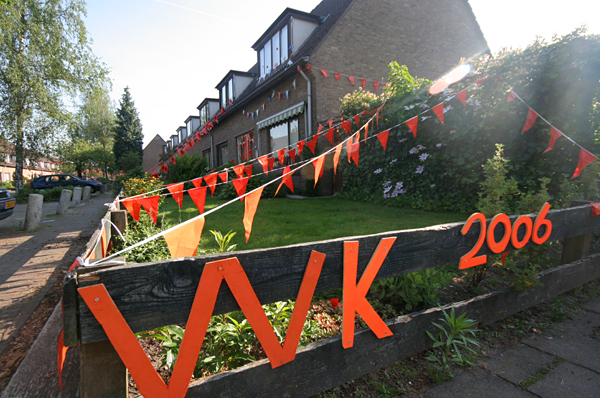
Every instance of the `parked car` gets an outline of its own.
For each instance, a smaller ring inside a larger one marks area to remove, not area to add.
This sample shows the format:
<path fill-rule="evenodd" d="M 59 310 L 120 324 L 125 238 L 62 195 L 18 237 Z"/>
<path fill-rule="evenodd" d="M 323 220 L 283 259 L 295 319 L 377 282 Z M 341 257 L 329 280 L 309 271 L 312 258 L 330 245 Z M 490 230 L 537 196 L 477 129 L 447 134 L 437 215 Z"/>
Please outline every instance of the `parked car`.
<path fill-rule="evenodd" d="M 12 198 L 10 194 L 6 188 L 0 187 L 0 220 L 8 217 L 12 215 L 16 204 L 16 199 Z"/>
<path fill-rule="evenodd" d="M 41 176 L 36 178 L 30 182 L 30 188 L 35 189 L 50 189 L 59 186 L 82 186 L 80 187 L 90 186 L 93 192 L 99 191 L 102 185 L 100 182 L 80 179 L 77 177 L 67 174 L 57 174 L 55 175 L 49 175 Z"/>

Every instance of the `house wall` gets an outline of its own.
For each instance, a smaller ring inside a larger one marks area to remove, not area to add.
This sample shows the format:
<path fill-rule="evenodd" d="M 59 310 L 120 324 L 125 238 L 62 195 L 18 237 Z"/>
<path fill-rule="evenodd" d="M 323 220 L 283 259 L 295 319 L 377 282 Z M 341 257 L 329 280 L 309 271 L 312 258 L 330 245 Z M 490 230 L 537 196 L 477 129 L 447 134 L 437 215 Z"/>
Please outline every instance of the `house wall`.
<path fill-rule="evenodd" d="M 162 146 L 166 144 L 164 140 L 157 134 L 153 139 L 143 150 L 143 154 L 142 169 L 146 172 L 150 171 L 153 167 L 157 165 L 163 152 Z"/>
<path fill-rule="evenodd" d="M 289 78 L 269 89 L 249 103 L 245 104 L 242 108 L 248 112 L 259 111 L 259 117 L 248 118 L 242 113 L 242 109 L 237 109 L 228 117 L 216 124 L 209 134 L 203 137 L 188 153 L 201 153 L 210 147 L 210 133 L 214 138 L 213 158 L 216 162 L 216 146 L 224 142 L 228 145 L 228 161 L 237 158 L 236 137 L 251 131 L 255 133 L 253 153 L 256 157 L 271 152 L 268 127 L 257 132 L 256 123 L 274 115 L 294 105 L 307 99 L 307 84 L 299 75 L 295 74 Z M 299 119 L 299 132 L 300 140 L 305 138 L 305 130 L 304 113 L 297 115 Z M 280 102 L 276 97 L 268 101 L 268 96 L 272 94 L 273 90 L 284 93 L 283 97 Z M 285 97 L 285 92 L 289 88 L 289 99 Z M 294 79 L 296 83 L 296 90 L 292 87 Z M 262 109 L 262 104 L 266 104 L 266 110 Z M 260 150 L 257 154 L 259 147 L 259 134 L 260 136 Z"/>
<path fill-rule="evenodd" d="M 310 58 L 309 64 L 317 66 L 310 71 L 315 79 L 315 99 L 319 105 L 314 111 L 317 120 L 326 120 L 332 116 L 339 115 L 340 99 L 346 94 L 358 89 L 361 85 L 359 78 L 387 81 L 389 62 L 396 61 L 401 65 L 407 65 L 412 76 L 435 79 L 443 75 L 460 62 L 462 57 L 469 58 L 489 50 L 467 0 L 355 0 L 346 13 Z M 333 71 L 356 76 L 355 85 L 351 84 L 346 76 L 342 76 L 338 82 L 333 76 Z M 326 80 L 319 71 L 319 67 L 327 70 L 332 74 Z M 373 84 L 370 80 L 367 84 L 367 90 L 374 92 Z"/>

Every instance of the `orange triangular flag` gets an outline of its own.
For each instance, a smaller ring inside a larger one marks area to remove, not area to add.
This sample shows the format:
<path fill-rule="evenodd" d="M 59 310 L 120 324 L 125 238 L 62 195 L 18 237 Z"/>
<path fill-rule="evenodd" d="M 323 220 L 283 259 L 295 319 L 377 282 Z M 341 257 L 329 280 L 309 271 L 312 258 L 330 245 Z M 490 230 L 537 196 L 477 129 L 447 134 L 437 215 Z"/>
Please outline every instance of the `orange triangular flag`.
<path fill-rule="evenodd" d="M 368 121 L 365 125 L 365 139 L 364 137 L 365 141 L 368 137 L 369 123 Z"/>
<path fill-rule="evenodd" d="M 159 199 L 160 199 L 159 195 L 154 195 L 156 196 L 141 198 L 139 201 L 150 217 L 153 221 L 154 224 L 156 224 L 158 211 Z"/>
<path fill-rule="evenodd" d="M 338 79 L 339 81 L 341 74 L 339 73 L 335 73 L 334 71 L 334 75 L 337 81 Z"/>
<path fill-rule="evenodd" d="M 206 196 L 207 187 L 203 187 L 199 188 L 196 188 L 188 190 L 188 193 L 193 201 L 196 205 L 200 213 L 200 214 L 204 213 L 204 209 Z"/>
<path fill-rule="evenodd" d="M 244 171 L 248 177 L 250 177 L 252 176 L 253 168 L 252 164 L 249 164 L 244 167 Z"/>
<path fill-rule="evenodd" d="M 501 255 L 501 261 L 502 265 L 505 265 L 505 260 L 507 256 L 510 252 L 506 252 Z"/>
<path fill-rule="evenodd" d="M 245 211 L 243 221 L 244 226 L 245 230 L 246 243 L 248 242 L 252 229 L 253 221 L 261 196 L 264 186 L 257 189 L 246 196 L 245 205 Z"/>
<path fill-rule="evenodd" d="M 332 146 L 333 144 L 333 142 L 334 128 L 330 128 L 326 134 L 325 135 L 325 136 Z"/>
<path fill-rule="evenodd" d="M 510 90 L 506 101 L 509 102 L 513 101 L 517 97 L 516 93 L 515 93 L 511 90 Z"/>
<path fill-rule="evenodd" d="M 121 201 L 128 211 L 132 216 L 134 220 L 139 222 L 139 217 L 140 209 L 141 205 L 139 201 L 139 198 L 129 198 L 131 199 L 126 199 Z"/>
<path fill-rule="evenodd" d="M 346 134 L 351 134 L 351 121 L 349 120 L 342 122 L 340 126 L 343 128 Z"/>
<path fill-rule="evenodd" d="M 242 196 L 245 193 L 249 177 L 247 177 L 245 178 L 236 179 L 232 181 L 235 189 L 241 201 L 244 199 Z"/>
<path fill-rule="evenodd" d="M 290 166 L 286 166 L 284 169 L 283 173 L 282 180 L 275 193 L 274 198 L 278 193 L 281 188 L 284 184 L 292 191 L 292 194 L 294 191 L 293 186 L 293 182 L 291 177 L 293 173 L 294 172 L 290 172 Z"/>
<path fill-rule="evenodd" d="M 348 162 L 351 162 L 352 147 L 353 141 L 353 137 L 350 137 L 346 142 L 346 149 L 348 157 Z"/>
<path fill-rule="evenodd" d="M 571 179 L 573 179 L 579 176 L 584 168 L 596 160 L 597 158 L 592 154 L 586 150 L 582 148 L 581 147 L 578 164 L 575 172 Z"/>
<path fill-rule="evenodd" d="M 537 119 L 538 115 L 533 109 L 529 108 L 528 114 L 527 117 L 525 124 L 521 133 L 522 134 L 530 129 L 534 124 Z"/>
<path fill-rule="evenodd" d="M 342 149 L 342 144 L 339 144 L 336 148 L 334 155 L 333 162 L 334 173 L 337 174 L 337 167 L 341 153 Z"/>
<path fill-rule="evenodd" d="M 175 184 L 167 185 L 167 188 L 171 194 L 173 198 L 177 203 L 180 209 L 182 208 L 183 194 L 184 187 L 184 183 L 177 183 Z"/>
<path fill-rule="evenodd" d="M 223 183 L 227 183 L 228 179 L 228 174 L 227 170 L 224 171 L 218 174 L 219 177 Z"/>
<path fill-rule="evenodd" d="M 274 159 L 273 157 L 269 157 L 268 160 L 268 164 L 270 169 L 273 170 L 274 168 Z"/>
<path fill-rule="evenodd" d="M 360 143 L 357 142 L 357 143 L 352 144 L 351 149 L 352 152 L 351 157 L 355 163 L 357 167 L 359 163 L 359 153 Z"/>
<path fill-rule="evenodd" d="M 312 140 L 306 143 L 306 145 L 313 154 L 314 156 L 315 152 L 315 148 L 318 140 L 319 135 L 318 134 L 314 136 L 313 136 Z"/>
<path fill-rule="evenodd" d="M 378 81 L 374 81 L 374 84 L 373 82 L 376 91 L 378 91 L 379 87 L 379 83 Z"/>
<path fill-rule="evenodd" d="M 354 134 L 354 138 L 353 143 L 358 143 L 360 140 L 360 132 L 358 132 Z"/>
<path fill-rule="evenodd" d="M 553 149 L 554 146 L 556 141 L 559 137 L 563 135 L 564 134 L 557 129 L 553 127 L 551 127 L 550 135 L 551 134 L 549 145 L 548 148 L 542 153 L 545 153 Z"/>
<path fill-rule="evenodd" d="M 215 173 L 208 175 L 204 176 L 204 179 L 211 191 L 211 196 L 215 195 L 214 194 L 215 186 L 217 182 L 217 173 Z"/>
<path fill-rule="evenodd" d="M 326 79 L 328 76 L 327 70 L 322 69 L 320 70 L 322 74 L 323 74 Z"/>
<path fill-rule="evenodd" d="M 277 154 L 278 158 L 281 166 L 282 165 L 283 165 L 285 161 L 285 158 L 286 148 L 283 148 L 279 150 L 278 149 Z"/>
<path fill-rule="evenodd" d="M 195 256 L 200 240 L 205 221 L 204 217 L 201 217 L 192 221 L 182 225 L 175 229 L 164 234 L 163 236 L 166 242 L 172 258 L 177 258 Z"/>
<path fill-rule="evenodd" d="M 432 109 L 440 121 L 443 126 L 444 124 L 444 104 L 443 102 L 432 108 Z"/>
<path fill-rule="evenodd" d="M 295 163 L 296 149 L 297 148 L 294 148 L 289 151 L 288 150 L 288 154 L 291 160 Z"/>
<path fill-rule="evenodd" d="M 258 160 L 262 167 L 264 172 L 268 175 L 268 155 L 265 155 L 260 157 L 259 156 Z"/>
<path fill-rule="evenodd" d="M 466 110 L 466 103 L 467 93 L 467 89 L 464 89 L 464 90 L 457 94 L 457 98 L 462 102 L 464 110 L 465 108 Z"/>
<path fill-rule="evenodd" d="M 415 139 L 417 134 L 418 116 L 416 116 L 410 119 L 405 122 L 412 132 Z"/>
<path fill-rule="evenodd" d="M 313 160 L 312 161 L 313 165 L 315 169 L 315 174 L 314 179 L 315 181 L 314 186 L 316 187 L 319 177 L 320 177 L 323 170 L 323 164 L 325 159 L 325 155 L 321 155 L 321 156 Z"/>
<path fill-rule="evenodd" d="M 318 130 L 317 133 L 318 134 L 323 130 L 323 126 L 319 124 Z"/>
<path fill-rule="evenodd" d="M 360 129 L 360 114 L 359 116 L 358 114 L 354 116 L 354 119 L 358 129 L 359 127 Z"/>
<path fill-rule="evenodd" d="M 234 172 L 238 178 L 243 178 L 244 176 L 244 165 L 242 164 L 238 164 L 240 165 L 235 166 L 232 168 Z"/>
<path fill-rule="evenodd" d="M 362 78 L 361 81 L 362 88 L 365 89 L 366 87 L 366 85 L 367 79 Z"/>
<path fill-rule="evenodd" d="M 331 128 L 333 123 L 333 118 L 331 118 L 328 120 L 329 128 Z"/>
<path fill-rule="evenodd" d="M 356 84 L 355 83 L 355 80 L 353 76 L 348 76 L 348 78 L 352 85 Z"/>
<path fill-rule="evenodd" d="M 303 148 L 305 143 L 305 140 L 301 140 L 303 141 L 299 141 L 297 144 L 298 151 L 298 155 L 301 155 L 302 153 Z"/>
<path fill-rule="evenodd" d="M 198 178 L 191 180 L 192 184 L 197 188 L 201 187 L 201 186 L 203 179 L 201 176 L 200 178 Z"/>
<path fill-rule="evenodd" d="M 376 135 L 376 136 L 379 140 L 385 152 L 387 144 L 387 143 L 389 136 L 389 131 L 390 131 L 389 129 L 387 130 Z"/>

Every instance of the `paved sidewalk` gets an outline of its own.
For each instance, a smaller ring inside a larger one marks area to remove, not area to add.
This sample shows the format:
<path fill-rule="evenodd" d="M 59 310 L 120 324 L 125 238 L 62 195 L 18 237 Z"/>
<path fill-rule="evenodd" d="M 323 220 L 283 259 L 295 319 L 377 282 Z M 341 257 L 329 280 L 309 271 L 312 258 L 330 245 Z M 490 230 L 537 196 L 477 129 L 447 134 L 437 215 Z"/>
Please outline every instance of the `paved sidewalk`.
<path fill-rule="evenodd" d="M 520 344 L 480 361 L 478 366 L 464 371 L 454 378 L 442 383 L 427 391 L 424 396 L 428 398 L 472 397 L 540 397 L 544 398 L 589 397 L 600 397 L 600 296 L 582 306 L 583 310 L 572 319 L 557 325 L 556 329 L 551 330 L 525 340 Z"/>
<path fill-rule="evenodd" d="M 25 218 L 26 204 L 18 204 L 12 216 L 0 221 L 0 355 L 3 352 L 53 284 L 54 280 L 51 276 L 58 266 L 68 267 L 81 252 L 93 232 L 99 225 L 100 220 L 107 211 L 113 197 L 108 193 L 93 196 L 91 200 L 71 209 L 64 215 L 56 216 L 57 202 L 44 203 L 41 227 L 31 233 L 20 229 Z"/>

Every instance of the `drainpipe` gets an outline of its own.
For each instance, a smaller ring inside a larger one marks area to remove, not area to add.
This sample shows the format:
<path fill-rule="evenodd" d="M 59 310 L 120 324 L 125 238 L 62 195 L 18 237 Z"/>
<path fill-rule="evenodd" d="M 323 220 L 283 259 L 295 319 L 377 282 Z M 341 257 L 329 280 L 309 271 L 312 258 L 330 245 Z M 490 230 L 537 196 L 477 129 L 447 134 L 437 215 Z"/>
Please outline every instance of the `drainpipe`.
<path fill-rule="evenodd" d="M 306 80 L 307 84 L 308 97 L 307 102 L 308 102 L 307 109 L 307 116 L 308 120 L 307 127 L 307 137 L 304 138 L 307 138 L 311 136 L 312 136 L 312 102 L 311 83 L 310 79 L 306 76 L 302 69 L 300 69 L 299 72 L 302 77 Z M 305 57 L 302 59 L 306 62 L 308 61 L 309 57 Z"/>
<path fill-rule="evenodd" d="M 215 158 L 216 154 L 214 148 L 214 144 L 213 135 L 211 131 L 209 131 L 209 133 L 211 140 L 210 146 L 211 154 L 211 165 L 209 165 L 209 168 L 212 169 L 216 166 L 214 166 L 216 163 Z"/>

